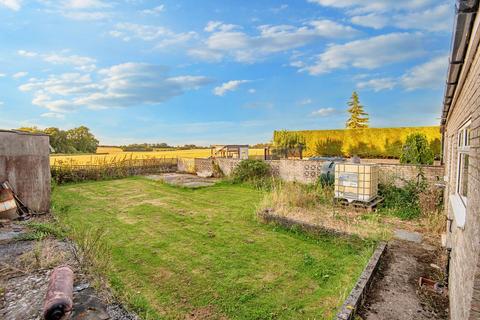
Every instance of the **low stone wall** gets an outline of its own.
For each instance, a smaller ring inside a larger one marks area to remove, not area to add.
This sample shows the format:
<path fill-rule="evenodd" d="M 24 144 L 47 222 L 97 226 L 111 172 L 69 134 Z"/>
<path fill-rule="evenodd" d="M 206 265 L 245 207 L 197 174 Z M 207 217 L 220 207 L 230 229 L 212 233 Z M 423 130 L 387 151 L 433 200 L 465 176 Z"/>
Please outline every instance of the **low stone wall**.
<path fill-rule="evenodd" d="M 390 164 L 378 164 L 379 168 L 379 182 L 383 184 L 392 183 L 399 187 L 405 186 L 406 181 L 410 181 L 419 179 L 422 176 L 432 185 L 443 181 L 444 173 L 444 166 L 420 166 L 412 165 Z"/>
<path fill-rule="evenodd" d="M 322 168 L 325 162 L 316 160 L 271 160 L 267 161 L 270 165 L 272 169 L 273 174 L 283 180 L 291 182 L 296 181 L 304 183 L 315 183 L 321 174 Z"/>
<path fill-rule="evenodd" d="M 195 172 L 200 173 L 204 173 L 206 172 L 214 174 L 213 173 L 213 164 L 212 159 L 196 158 L 194 160 Z"/>
<path fill-rule="evenodd" d="M 220 158 L 215 160 L 219 167 L 222 172 L 227 176 L 231 175 L 234 169 L 238 164 L 242 160 L 234 159 L 230 159 Z"/>
<path fill-rule="evenodd" d="M 432 185 L 443 181 L 444 171 L 444 166 L 424 166 L 393 164 L 383 164 L 378 164 L 379 168 L 379 175 L 380 183 L 392 183 L 399 187 L 404 186 L 406 181 L 417 180 L 421 174 Z M 265 162 L 270 164 L 273 174 L 277 177 L 290 182 L 315 183 L 321 174 L 324 161 L 316 160 L 269 160 Z M 192 172 L 209 171 L 213 171 L 212 163 L 211 159 L 179 159 L 178 163 L 179 171 L 186 172 Z M 215 160 L 219 167 L 226 176 L 231 175 L 234 169 L 241 160 L 220 158 Z M 189 162 L 184 160 L 194 161 Z"/>

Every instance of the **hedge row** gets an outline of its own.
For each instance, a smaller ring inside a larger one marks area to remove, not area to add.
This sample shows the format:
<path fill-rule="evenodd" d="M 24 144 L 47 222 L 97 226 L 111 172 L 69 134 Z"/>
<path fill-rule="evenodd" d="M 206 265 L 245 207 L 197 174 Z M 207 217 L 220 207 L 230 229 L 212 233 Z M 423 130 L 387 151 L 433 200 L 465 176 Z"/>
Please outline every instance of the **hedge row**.
<path fill-rule="evenodd" d="M 401 154 L 403 144 L 409 134 L 419 132 L 425 134 L 436 157 L 439 158 L 441 151 L 441 139 L 440 128 L 436 126 L 430 127 L 410 127 L 388 128 L 345 129 L 341 130 L 320 130 L 290 131 L 300 134 L 305 137 L 306 149 L 303 155 L 307 157 L 314 156 L 344 156 L 348 157 L 354 155 L 365 158 L 399 158 Z M 274 137 L 278 134 L 280 132 L 275 130 Z"/>

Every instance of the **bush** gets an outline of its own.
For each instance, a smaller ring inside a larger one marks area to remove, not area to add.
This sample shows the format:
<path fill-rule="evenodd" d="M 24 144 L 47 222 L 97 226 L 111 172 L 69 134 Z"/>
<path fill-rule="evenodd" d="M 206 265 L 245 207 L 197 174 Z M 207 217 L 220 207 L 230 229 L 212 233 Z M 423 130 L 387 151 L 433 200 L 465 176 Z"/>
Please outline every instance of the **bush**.
<path fill-rule="evenodd" d="M 380 212 L 386 213 L 406 220 L 409 219 L 418 218 L 422 213 L 422 209 L 420 203 L 420 197 L 424 191 L 428 188 L 428 184 L 424 178 L 418 181 L 407 181 L 404 187 L 398 187 L 392 184 L 383 185 L 379 185 L 379 195 L 385 198 L 381 205 Z"/>
<path fill-rule="evenodd" d="M 237 166 L 234 170 L 232 174 L 232 178 L 234 183 L 252 183 L 257 186 L 261 186 L 267 180 L 271 177 L 270 166 L 266 162 L 259 160 L 242 160 Z"/>
<path fill-rule="evenodd" d="M 430 146 L 427 138 L 425 134 L 419 133 L 413 133 L 408 136 L 404 145 L 403 146 L 402 154 L 400 158 L 400 162 L 404 164 L 425 164 L 432 165 L 434 161 L 434 154 Z"/>

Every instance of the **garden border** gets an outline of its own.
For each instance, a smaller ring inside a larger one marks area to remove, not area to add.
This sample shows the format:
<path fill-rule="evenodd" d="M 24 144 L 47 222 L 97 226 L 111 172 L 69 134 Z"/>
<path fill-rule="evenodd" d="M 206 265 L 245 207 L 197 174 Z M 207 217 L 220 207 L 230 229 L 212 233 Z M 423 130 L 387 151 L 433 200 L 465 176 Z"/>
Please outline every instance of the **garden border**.
<path fill-rule="evenodd" d="M 353 320 L 356 312 L 362 305 L 369 289 L 372 283 L 380 261 L 386 250 L 387 246 L 387 242 L 380 242 L 371 257 L 369 262 L 360 276 L 355 286 L 352 290 L 342 306 L 340 311 L 335 318 L 338 320 Z"/>

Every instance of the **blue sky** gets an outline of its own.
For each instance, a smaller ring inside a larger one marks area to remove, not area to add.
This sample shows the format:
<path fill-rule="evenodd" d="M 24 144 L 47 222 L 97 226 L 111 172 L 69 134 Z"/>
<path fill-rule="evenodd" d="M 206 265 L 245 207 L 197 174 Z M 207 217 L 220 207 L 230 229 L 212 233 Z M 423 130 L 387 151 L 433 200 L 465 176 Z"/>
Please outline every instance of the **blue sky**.
<path fill-rule="evenodd" d="M 138 142 L 167 142 L 171 144 L 255 143 L 269 141 L 275 129 L 321 129 L 344 128 L 346 104 L 353 90 L 357 90 L 374 127 L 438 125 L 454 14 L 454 1 L 432 0 L 328 0 L 255 1 L 229 0 L 220 1 L 178 0 L 149 1 L 135 0 L 0 0 L 0 128 L 10 129 L 22 126 L 57 127 L 66 129 L 81 125 L 89 126 L 103 144 L 122 144 Z"/>

